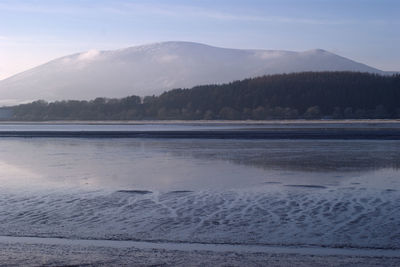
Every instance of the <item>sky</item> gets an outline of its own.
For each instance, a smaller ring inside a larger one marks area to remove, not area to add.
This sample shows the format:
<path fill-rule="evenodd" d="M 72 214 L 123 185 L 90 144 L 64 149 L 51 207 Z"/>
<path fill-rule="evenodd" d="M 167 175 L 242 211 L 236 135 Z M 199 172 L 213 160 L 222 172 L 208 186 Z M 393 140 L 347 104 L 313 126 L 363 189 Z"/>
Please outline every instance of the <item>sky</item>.
<path fill-rule="evenodd" d="M 221 47 L 255 49 L 270 49 L 300 51 L 320 48 L 383 70 L 400 72 L 400 0 L 227 0 L 150 0 L 144 1 L 124 0 L 38 0 L 34 1 L 0 0 L 0 80 L 56 58 L 93 49 L 100 50 L 110 50 L 163 41 L 192 41 Z"/>

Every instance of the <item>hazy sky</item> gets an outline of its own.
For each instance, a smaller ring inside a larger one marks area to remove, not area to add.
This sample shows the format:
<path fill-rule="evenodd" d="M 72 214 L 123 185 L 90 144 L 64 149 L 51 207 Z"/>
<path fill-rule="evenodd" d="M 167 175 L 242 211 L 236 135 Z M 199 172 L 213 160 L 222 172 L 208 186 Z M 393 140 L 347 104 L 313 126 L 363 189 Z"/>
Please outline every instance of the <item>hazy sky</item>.
<path fill-rule="evenodd" d="M 158 0 L 137 1 L 99 0 L 66 1 L 50 0 L 34 1 L 0 0 L 0 79 L 62 56 L 91 49 L 108 50 L 161 41 L 179 40 L 199 42 L 222 47 L 276 49 L 300 51 L 321 48 L 369 65 L 385 70 L 393 70 L 400 71 L 400 0 L 241 0 L 203 0 Z"/>

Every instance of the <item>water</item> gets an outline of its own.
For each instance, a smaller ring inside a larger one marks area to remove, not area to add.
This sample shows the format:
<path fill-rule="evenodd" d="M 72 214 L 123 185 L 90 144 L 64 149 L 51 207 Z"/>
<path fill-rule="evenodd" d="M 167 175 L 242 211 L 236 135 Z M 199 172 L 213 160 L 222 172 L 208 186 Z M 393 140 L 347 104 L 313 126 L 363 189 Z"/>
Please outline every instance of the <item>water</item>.
<path fill-rule="evenodd" d="M 86 239 L 141 240 L 154 241 L 259 244 L 282 245 L 304 245 L 389 248 L 400 248 L 400 141 L 358 140 L 250 140 L 103 138 L 2 138 L 0 142 L 0 229 L 1 235 L 20 236 L 58 237 Z"/>
<path fill-rule="evenodd" d="M 14 138 L 12 139 L 0 139 L 0 178 L 2 187 L 33 188 L 40 188 L 44 190 L 61 187 L 94 190 L 100 189 L 109 190 L 139 190 L 160 191 L 183 190 L 221 190 L 258 187 L 267 184 L 280 184 L 284 186 L 297 185 L 310 185 L 326 187 L 333 186 L 348 186 L 358 183 L 363 187 L 388 189 L 399 188 L 400 179 L 396 179 L 399 173 L 400 161 L 400 141 L 314 140 L 223 140 L 203 139 L 199 140 L 183 139 L 179 140 L 157 139 L 101 139 L 57 138 L 32 139 Z"/>

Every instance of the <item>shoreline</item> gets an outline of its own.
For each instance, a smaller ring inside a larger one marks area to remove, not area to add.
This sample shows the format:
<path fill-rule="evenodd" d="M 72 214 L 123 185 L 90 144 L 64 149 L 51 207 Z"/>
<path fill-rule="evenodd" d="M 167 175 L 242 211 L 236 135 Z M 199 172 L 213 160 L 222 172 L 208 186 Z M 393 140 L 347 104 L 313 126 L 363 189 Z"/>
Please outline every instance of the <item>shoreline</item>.
<path fill-rule="evenodd" d="M 271 128 L 257 129 L 211 130 L 152 130 L 135 131 L 127 130 L 123 131 L 117 130 L 105 130 L 101 131 L 95 130 L 36 130 L 32 131 L 20 130 L 6 130 L 0 131 L 0 138 L 14 137 L 31 138 L 168 138 L 175 139 L 179 138 L 200 139 L 248 139 L 252 140 L 257 139 L 325 139 L 354 140 L 358 139 L 365 140 L 400 140 L 400 129 L 392 129 L 362 128 L 358 129 L 334 128 L 299 128 L 293 129 Z"/>
<path fill-rule="evenodd" d="M 116 124 L 129 125 L 158 124 L 162 125 L 177 124 L 197 124 L 201 125 L 224 124 L 232 125 L 236 124 L 265 125 L 271 124 L 271 125 L 294 124 L 292 125 L 301 124 L 387 124 L 387 123 L 400 125 L 400 118 L 398 119 L 318 119 L 312 119 L 308 120 L 304 119 L 260 120 L 152 120 L 148 119 L 140 120 L 63 120 L 41 121 L 0 120 L 0 125 L 15 124 L 35 124 L 39 125 L 54 124 L 82 124 L 105 125 L 112 125 Z"/>
<path fill-rule="evenodd" d="M 343 140 L 347 139 L 354 140 L 359 139 L 370 140 L 400 140 L 400 121 L 392 120 L 317 120 L 311 121 L 301 120 L 293 121 L 85 121 L 24 122 L 0 122 L 0 137 L 21 137 L 34 138 L 38 137 L 55 138 L 166 138 L 177 139 L 181 138 L 198 139 L 270 139 L 334 139 Z"/>

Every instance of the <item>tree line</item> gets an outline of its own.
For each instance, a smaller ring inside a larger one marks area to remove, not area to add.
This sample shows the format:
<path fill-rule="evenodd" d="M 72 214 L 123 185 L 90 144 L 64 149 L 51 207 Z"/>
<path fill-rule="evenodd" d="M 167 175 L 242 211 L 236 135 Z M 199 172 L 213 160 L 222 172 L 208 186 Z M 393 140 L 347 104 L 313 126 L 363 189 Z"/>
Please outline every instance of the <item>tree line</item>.
<path fill-rule="evenodd" d="M 157 96 L 138 97 L 134 95 L 119 99 L 109 98 L 99 98 L 89 101 L 72 100 L 49 102 L 41 100 L 11 107 L 11 120 L 43 121 L 48 120 L 164 120 L 172 119 L 189 120 L 212 119 L 234 120 L 238 119 L 243 120 L 252 119 L 256 120 L 277 119 L 370 119 L 400 118 L 400 75 L 384 76 L 376 74 L 352 72 L 304 72 L 287 74 L 270 75 L 218 85 L 207 85 L 197 86 L 190 89 L 174 89 Z"/>

